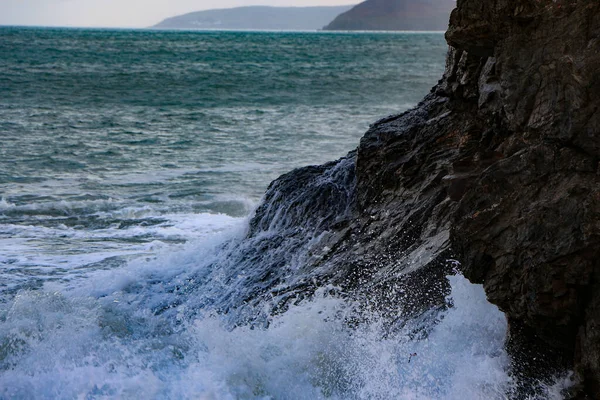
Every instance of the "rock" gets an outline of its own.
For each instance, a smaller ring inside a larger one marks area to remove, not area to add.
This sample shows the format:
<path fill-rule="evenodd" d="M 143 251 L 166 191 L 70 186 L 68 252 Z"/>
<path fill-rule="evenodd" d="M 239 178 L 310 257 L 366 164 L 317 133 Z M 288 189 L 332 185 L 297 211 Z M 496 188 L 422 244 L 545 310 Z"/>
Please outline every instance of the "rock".
<path fill-rule="evenodd" d="M 410 229 L 402 230 L 423 246 L 441 230 L 450 230 L 448 248 L 454 249 L 468 279 L 484 284 L 489 300 L 499 306 L 511 323 L 511 348 L 522 350 L 525 343 L 537 350 L 515 355 L 520 375 L 532 382 L 563 368 L 576 368 L 590 396 L 600 399 L 600 346 L 598 328 L 600 253 L 600 205 L 599 134 L 600 4 L 596 1 L 546 1 L 508 0 L 493 2 L 459 0 L 446 36 L 451 46 L 444 78 L 415 110 L 374 125 L 359 144 L 357 164 L 357 197 L 360 211 L 373 216 L 390 215 L 387 224 Z M 387 241 L 387 233 L 370 241 Z M 397 243 L 407 243 L 406 236 L 399 235 Z M 372 230 L 373 223 L 364 222 Z"/>
<path fill-rule="evenodd" d="M 444 298 L 449 289 L 445 277 L 460 260 L 462 272 L 472 281 L 483 284 L 489 299 L 507 315 L 510 334 L 506 345 L 513 358 L 513 374 L 519 385 L 511 397 L 524 398 L 534 393 L 539 382 L 549 382 L 554 373 L 572 369 L 581 383 L 572 389 L 571 397 L 600 399 L 600 65 L 600 3 L 596 0 L 458 0 L 445 37 L 450 45 L 444 77 L 416 108 L 400 115 L 388 117 L 373 124 L 360 143 L 357 151 L 344 160 L 351 165 L 353 179 L 336 180 L 335 190 L 315 190 L 315 182 L 328 182 L 332 165 L 297 170 L 275 182 L 254 219 L 249 237 L 255 237 L 278 218 L 270 204 L 277 200 L 291 218 L 290 226 L 308 227 L 310 236 L 290 236 L 302 243 L 303 254 L 317 255 L 303 258 L 302 274 L 310 274 L 315 282 L 334 283 L 369 306 L 408 316 L 421 314 L 432 308 L 445 307 Z M 288 284 L 289 292 L 306 292 L 308 288 Z"/>
<path fill-rule="evenodd" d="M 511 322 L 513 341 L 521 341 L 546 351 L 531 356 L 538 364 L 577 368 L 591 397 L 598 398 L 600 344 L 593 328 L 600 315 L 596 312 L 597 275 L 600 270 L 600 184 L 598 168 L 600 122 L 597 115 L 600 104 L 598 85 L 600 18 L 600 5 L 593 1 L 502 1 L 495 5 L 464 0 L 453 13 L 447 37 L 449 43 L 468 54 L 475 54 L 480 64 L 493 62 L 493 68 L 474 69 L 470 76 L 479 75 L 478 87 L 469 89 L 480 93 L 477 106 L 472 112 L 487 122 L 491 143 L 480 142 L 476 152 L 491 151 L 499 154 L 499 159 L 485 168 L 472 168 L 471 188 L 459 202 L 452 229 L 452 243 L 463 263 L 465 275 L 473 281 L 483 283 L 489 300 L 499 306 Z M 474 79 L 467 79 L 466 86 L 475 85 Z"/>

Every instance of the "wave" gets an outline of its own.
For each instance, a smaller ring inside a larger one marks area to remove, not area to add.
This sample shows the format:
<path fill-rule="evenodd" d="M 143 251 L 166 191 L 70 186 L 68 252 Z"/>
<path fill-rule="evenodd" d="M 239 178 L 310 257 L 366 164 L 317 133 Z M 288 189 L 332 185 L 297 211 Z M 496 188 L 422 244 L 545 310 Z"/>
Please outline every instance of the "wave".
<path fill-rule="evenodd" d="M 180 399 L 390 399 L 414 400 L 505 399 L 513 386 L 508 357 L 504 349 L 507 324 L 503 314 L 486 300 L 483 288 L 458 275 L 446 277 L 451 290 L 440 307 L 407 317 L 400 297 L 394 307 L 366 309 L 363 301 L 346 288 L 322 281 L 321 276 L 336 264 L 328 264 L 330 236 L 352 218 L 354 207 L 354 153 L 336 162 L 297 170 L 273 182 L 251 220 L 206 214 L 199 226 L 214 225 L 211 232 L 192 241 L 167 247 L 155 254 L 139 257 L 113 268 L 80 268 L 67 280 L 49 279 L 36 289 L 23 288 L 3 298 L 0 307 L 0 398 L 22 399 L 119 398 Z M 561 382 L 544 394 L 544 398 L 560 398 Z M 195 224 L 184 218 L 179 223 Z"/>
<path fill-rule="evenodd" d="M 286 313 L 270 317 L 268 327 L 240 326 L 232 329 L 219 315 L 209 312 L 187 320 L 184 304 L 178 306 L 173 317 L 157 314 L 125 290 L 117 290 L 106 296 L 91 298 L 76 292 L 22 291 L 2 315 L 3 323 L 0 327 L 0 395 L 7 398 L 137 398 L 192 399 L 386 399 L 394 392 L 399 399 L 502 399 L 510 380 L 506 372 L 508 359 L 503 349 L 506 324 L 502 313 L 485 301 L 483 289 L 459 276 L 449 277 L 452 285 L 451 308 L 427 321 L 414 322 L 433 326 L 426 337 L 416 338 L 413 331 L 424 328 L 410 324 L 390 336 L 379 316 L 372 315 L 369 322 L 355 327 L 351 322 L 356 311 L 355 305 L 336 295 L 333 287 L 320 288 L 311 301 L 306 300 L 290 307 Z"/>

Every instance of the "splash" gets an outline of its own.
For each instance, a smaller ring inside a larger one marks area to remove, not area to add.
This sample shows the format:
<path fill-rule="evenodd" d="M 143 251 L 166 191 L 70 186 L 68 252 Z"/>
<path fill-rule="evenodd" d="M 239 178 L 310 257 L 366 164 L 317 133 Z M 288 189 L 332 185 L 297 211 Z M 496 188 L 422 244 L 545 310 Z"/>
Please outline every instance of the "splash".
<path fill-rule="evenodd" d="M 174 314 L 156 314 L 122 290 L 96 299 L 67 293 L 40 291 L 21 292 L 3 314 L 0 329 L 0 395 L 4 398 L 115 398 L 216 399 L 390 399 L 502 399 L 510 380 L 507 371 L 508 360 L 503 348 L 506 324 L 502 313 L 486 301 L 483 289 L 460 276 L 451 276 L 451 308 L 426 321 L 409 323 L 399 332 L 386 332 L 382 319 L 373 314 L 366 323 L 354 327 L 349 321 L 357 311 L 353 304 L 337 296 L 334 287 L 320 288 L 313 299 L 300 302 L 284 313 L 270 318 L 268 327 L 242 326 L 232 329 L 219 315 L 209 312 L 188 320 L 183 303 Z M 425 322 L 428 334 L 415 337 L 412 333 Z"/>

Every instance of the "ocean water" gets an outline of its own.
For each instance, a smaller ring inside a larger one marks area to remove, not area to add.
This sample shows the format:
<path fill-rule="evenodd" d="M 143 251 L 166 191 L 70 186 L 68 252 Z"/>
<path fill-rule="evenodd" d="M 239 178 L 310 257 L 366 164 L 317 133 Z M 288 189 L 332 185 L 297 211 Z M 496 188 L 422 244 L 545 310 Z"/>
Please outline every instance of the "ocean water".
<path fill-rule="evenodd" d="M 294 168 L 336 159 L 355 147 L 369 124 L 380 117 L 405 110 L 420 100 L 441 75 L 446 49 L 442 34 L 334 34 L 298 33 L 118 31 L 0 28 L 0 261 L 4 266 L 0 288 L 37 287 L 46 280 L 71 279 L 74 266 L 118 264 L 140 254 L 152 254 L 160 247 L 205 237 L 230 225 L 249 214 L 273 179 Z"/>
<path fill-rule="evenodd" d="M 250 217 L 271 180 L 293 168 L 337 159 L 355 147 L 370 122 L 415 106 L 442 74 L 446 47 L 442 33 L 366 34 L 255 32 L 188 32 L 51 29 L 0 27 L 0 399 L 503 399 L 511 383 L 503 343 L 507 327 L 502 314 L 485 300 L 483 289 L 458 276 L 449 277 L 453 289 L 448 301 L 453 307 L 426 320 L 428 335 L 415 338 L 414 331 L 423 321 L 408 322 L 404 331 L 385 332 L 383 318 L 375 314 L 362 317 L 366 322 L 357 327 L 347 322 L 359 310 L 330 286 L 319 289 L 313 299 L 298 300 L 287 312 L 271 317 L 264 326 L 231 323 L 211 306 L 222 296 L 243 293 L 244 277 L 257 272 L 256 260 L 246 261 L 234 281 L 230 279 L 232 255 L 244 240 Z"/>

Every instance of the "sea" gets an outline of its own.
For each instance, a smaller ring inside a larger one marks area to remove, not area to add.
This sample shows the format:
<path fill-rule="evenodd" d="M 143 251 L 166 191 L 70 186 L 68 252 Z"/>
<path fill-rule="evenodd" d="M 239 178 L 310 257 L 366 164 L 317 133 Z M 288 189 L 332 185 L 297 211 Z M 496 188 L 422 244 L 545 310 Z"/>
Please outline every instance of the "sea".
<path fill-rule="evenodd" d="M 235 267 L 246 277 L 259 272 L 260 257 L 247 260 L 231 255 L 247 235 L 249 221 L 272 180 L 292 169 L 334 160 L 353 150 L 372 121 L 413 108 L 442 76 L 447 46 L 441 33 L 211 32 L 0 27 L 0 399 L 448 399 L 503 399 L 512 382 L 503 345 L 506 333 L 504 314 L 487 302 L 482 288 L 457 275 L 448 277 L 453 288 L 447 302 L 452 306 L 432 319 L 427 334 L 416 337 L 405 330 L 384 333 L 382 317 L 367 315 L 362 324 L 348 324 L 349 315 L 359 311 L 327 286 L 259 325 L 233 321 L 213 306 L 221 297 L 243 292 L 244 279 L 225 279 Z"/>

